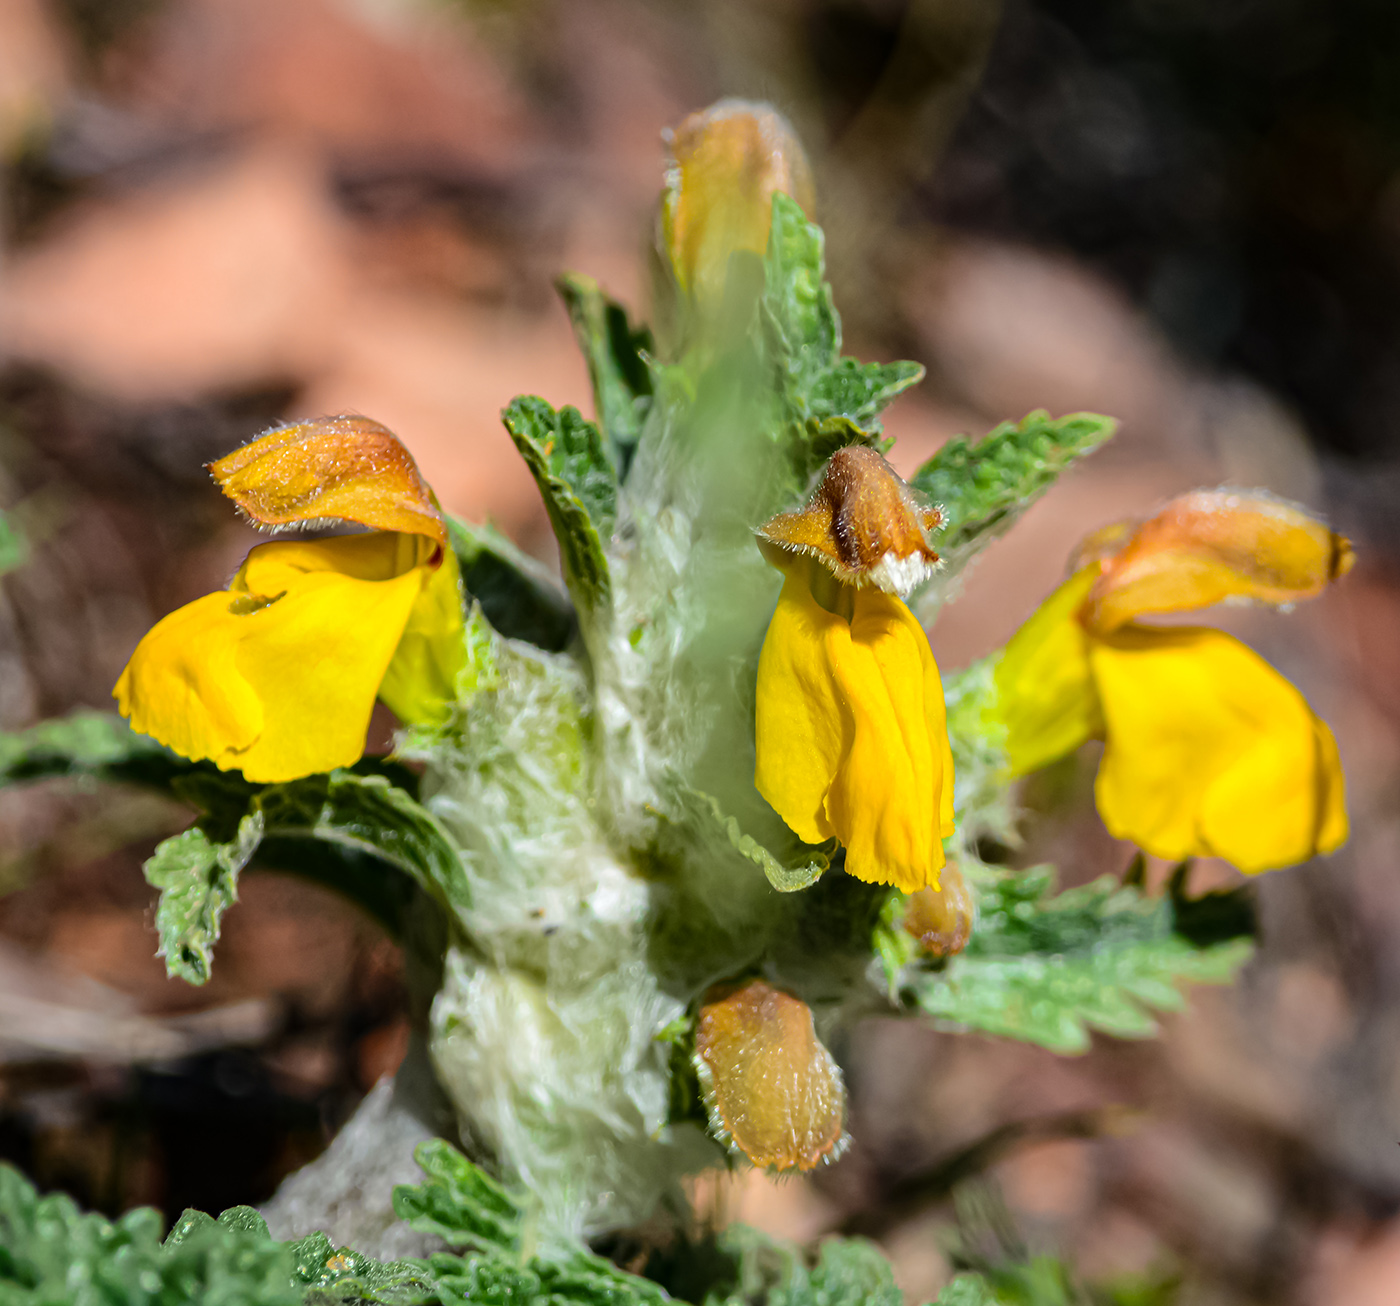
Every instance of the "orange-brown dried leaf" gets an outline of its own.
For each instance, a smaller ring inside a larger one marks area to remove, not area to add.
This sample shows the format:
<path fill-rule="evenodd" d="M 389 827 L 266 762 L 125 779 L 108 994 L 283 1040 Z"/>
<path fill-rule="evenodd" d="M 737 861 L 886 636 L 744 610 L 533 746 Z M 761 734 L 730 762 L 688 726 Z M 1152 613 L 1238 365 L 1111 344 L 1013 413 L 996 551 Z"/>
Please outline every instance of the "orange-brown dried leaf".
<path fill-rule="evenodd" d="M 837 1154 L 843 1143 L 845 1092 L 839 1068 L 816 1035 L 810 1008 L 798 999 L 756 978 L 729 990 L 717 990 L 700 1010 L 696 1034 L 696 1056 L 712 1119 L 755 1166 L 780 1170 L 809 1170 Z"/>
<path fill-rule="evenodd" d="M 777 514 L 757 530 L 762 540 L 782 551 L 815 557 L 843 582 L 857 586 L 872 584 L 888 592 L 905 594 L 931 574 L 939 558 L 927 537 L 941 522 L 940 510 L 919 503 L 910 488 L 878 452 L 863 446 L 847 446 L 831 457 L 821 483 L 802 511 Z"/>
<path fill-rule="evenodd" d="M 926 887 L 910 895 L 905 905 L 903 929 L 919 941 L 921 948 L 926 954 L 937 957 L 951 956 L 962 951 L 970 940 L 975 916 L 972 896 L 956 864 L 948 862 L 941 871 L 939 888 Z"/>
<path fill-rule="evenodd" d="M 254 521 L 271 527 L 319 519 L 347 521 L 378 529 L 424 535 L 447 547 L 447 535 L 442 516 L 410 453 L 390 430 L 368 418 L 337 415 L 275 429 L 210 465 L 209 469 L 221 489 Z"/>
<path fill-rule="evenodd" d="M 1101 571 L 1080 614 L 1088 628 L 1107 634 L 1141 615 L 1194 610 L 1233 598 L 1281 606 L 1318 595 L 1327 584 L 1349 570 L 1355 559 L 1350 542 L 1303 509 L 1261 493 L 1223 490 L 1195 491 L 1175 499 L 1134 531 L 1122 548 L 1104 560 Z"/>

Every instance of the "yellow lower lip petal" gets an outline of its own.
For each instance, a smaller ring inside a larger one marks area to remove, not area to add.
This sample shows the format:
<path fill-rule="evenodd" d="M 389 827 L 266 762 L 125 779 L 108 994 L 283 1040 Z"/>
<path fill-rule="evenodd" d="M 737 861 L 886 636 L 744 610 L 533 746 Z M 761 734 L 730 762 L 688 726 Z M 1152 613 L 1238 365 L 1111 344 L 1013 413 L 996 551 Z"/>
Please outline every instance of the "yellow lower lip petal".
<path fill-rule="evenodd" d="M 1103 731 L 1103 722 L 1089 661 L 1089 638 L 1076 614 L 1099 573 L 1096 564 L 1080 570 L 1054 592 L 1008 642 L 995 671 L 999 713 L 1007 729 L 1006 751 L 1011 775 L 1025 775 L 1069 753 Z"/>
<path fill-rule="evenodd" d="M 317 541 L 267 544 L 253 550 L 230 591 L 203 597 L 159 622 L 139 645 L 115 690 L 121 708 L 135 727 L 192 759 L 210 759 L 223 769 L 240 769 L 255 782 L 278 782 L 351 764 L 361 756 L 372 705 L 425 580 L 425 567 L 413 565 L 419 537 L 384 533 Z M 249 596 L 278 596 L 253 608 Z"/>
<path fill-rule="evenodd" d="M 941 682 L 923 631 L 902 601 L 875 589 L 855 590 L 852 621 L 823 609 L 812 597 L 803 565 L 790 570 L 760 658 L 756 712 L 757 788 L 799 836 L 810 843 L 837 836 L 847 848 L 846 870 L 862 880 L 895 884 L 910 893 L 936 882 L 943 860 L 941 838 L 952 829 L 952 760 L 947 738 Z"/>
<path fill-rule="evenodd" d="M 1090 656 L 1107 724 L 1107 743 L 1096 784 L 1097 806 L 1109 831 L 1160 857 L 1219 856 L 1249 874 L 1295 864 L 1339 846 L 1347 834 L 1343 777 L 1331 733 L 1294 686 L 1243 644 L 1220 631 L 1202 628 L 1154 629 L 1132 625 L 1092 644 Z"/>

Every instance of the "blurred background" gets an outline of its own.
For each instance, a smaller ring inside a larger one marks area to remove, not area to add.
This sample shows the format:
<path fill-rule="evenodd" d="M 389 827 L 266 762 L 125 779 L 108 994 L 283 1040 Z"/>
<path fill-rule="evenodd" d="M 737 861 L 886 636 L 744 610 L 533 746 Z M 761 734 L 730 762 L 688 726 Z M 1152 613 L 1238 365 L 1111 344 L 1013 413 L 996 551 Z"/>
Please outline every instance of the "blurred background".
<path fill-rule="evenodd" d="M 812 151 L 849 353 L 924 362 L 930 379 L 889 414 L 896 466 L 908 474 L 944 440 L 1041 407 L 1118 415 L 1121 437 L 1058 487 L 986 558 L 931 634 L 939 662 L 952 669 L 1000 644 L 1053 585 L 1080 535 L 1197 484 L 1259 485 L 1321 509 L 1359 545 L 1358 569 L 1323 599 L 1288 616 L 1232 610 L 1220 619 L 1298 683 L 1335 730 L 1347 771 L 1354 835 L 1337 856 L 1259 882 L 1263 944 L 1237 990 L 1197 990 L 1155 1043 L 1100 1041 L 1080 1059 L 873 1019 L 839 1050 L 852 1082 L 854 1147 L 840 1165 L 804 1182 L 726 1181 L 701 1193 L 713 1210 L 800 1237 L 856 1226 L 882 1240 L 912 1301 L 932 1296 L 947 1276 L 948 1181 L 974 1168 L 1002 1198 L 1027 1249 L 1064 1251 L 1091 1282 L 1180 1285 L 1180 1302 L 1373 1305 L 1400 1300 L 1400 239 L 1400 7 L 1387 0 L 394 0 L 0 0 L 0 505 L 22 529 L 29 557 L 0 583 L 0 729 L 109 701 L 110 687 L 140 635 L 168 610 L 222 585 L 252 541 L 201 466 L 280 419 L 358 410 L 398 431 L 449 509 L 499 526 L 548 561 L 548 523 L 497 414 L 518 391 L 589 408 L 587 378 L 550 280 L 563 268 L 585 272 L 645 316 L 644 266 L 668 125 L 723 94 L 767 97 L 790 115 Z M 190 814 L 147 797 L 54 784 L 0 794 L 0 1156 L 103 1211 L 257 1203 L 318 1150 L 406 1045 L 398 953 L 349 907 L 304 882 L 247 876 L 205 989 L 165 979 L 140 862 Z M 1131 856 L 1096 821 L 1088 755 L 1041 778 L 1025 797 L 1042 815 L 1021 858 L 1059 861 L 1067 884 L 1122 870 Z M 1198 865 L 1196 886 L 1230 882 L 1228 868 Z"/>

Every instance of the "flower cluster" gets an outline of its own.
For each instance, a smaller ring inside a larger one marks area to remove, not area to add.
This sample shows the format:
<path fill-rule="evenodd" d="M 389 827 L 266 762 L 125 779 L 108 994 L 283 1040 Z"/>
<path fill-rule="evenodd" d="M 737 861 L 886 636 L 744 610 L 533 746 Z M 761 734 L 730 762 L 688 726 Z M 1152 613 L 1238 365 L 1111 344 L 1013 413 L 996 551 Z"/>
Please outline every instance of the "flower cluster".
<path fill-rule="evenodd" d="M 1008 643 L 995 673 L 1012 774 L 1025 774 L 1098 737 L 1106 744 L 1095 787 L 1097 806 L 1110 832 L 1166 859 L 1218 855 L 1249 874 L 1292 864 L 1337 848 L 1347 837 L 1342 774 L 1333 734 L 1291 684 L 1241 642 L 1215 628 L 1148 625 L 1143 616 L 1190 611 L 1227 600 L 1286 605 L 1317 594 L 1352 565 L 1351 545 L 1306 512 L 1261 494 L 1216 490 L 1182 495 L 1142 524 L 1123 523 L 1095 533 L 1080 548 L 1072 574 Z"/>

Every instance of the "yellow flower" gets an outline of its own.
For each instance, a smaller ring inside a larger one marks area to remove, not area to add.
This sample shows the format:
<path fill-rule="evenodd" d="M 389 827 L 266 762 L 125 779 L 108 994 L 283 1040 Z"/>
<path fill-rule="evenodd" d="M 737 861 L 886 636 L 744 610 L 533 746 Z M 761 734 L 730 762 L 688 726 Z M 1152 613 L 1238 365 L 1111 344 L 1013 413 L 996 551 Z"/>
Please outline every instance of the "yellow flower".
<path fill-rule="evenodd" d="M 369 533 L 312 541 L 275 542 L 254 547 L 226 591 L 205 596 L 165 617 L 141 641 L 113 691 L 131 725 L 193 760 L 209 759 L 222 769 L 239 769 L 252 782 L 279 782 L 351 764 L 360 757 L 376 695 L 407 722 L 435 723 L 447 717 L 464 655 L 461 583 L 440 512 L 407 451 L 389 431 L 365 419 L 346 416 L 278 429 L 210 466 L 216 481 L 247 515 L 266 526 L 337 518 L 375 528 Z"/>
<path fill-rule="evenodd" d="M 1135 529 L 1114 527 L 1091 538 L 1075 570 L 1008 643 L 995 673 L 1011 774 L 1022 775 L 1062 756 L 1092 737 L 1106 741 L 1095 788 L 1097 806 L 1109 832 L 1165 859 L 1218 855 L 1249 874 L 1288 865 L 1337 848 L 1348 837 L 1343 778 L 1333 735 L 1294 687 L 1246 646 L 1217 629 L 1142 625 L 1136 618 L 1149 613 L 1188 611 L 1230 598 L 1284 604 L 1315 595 L 1352 565 L 1350 544 L 1302 511 L 1257 493 L 1199 491 L 1181 497 Z"/>
<path fill-rule="evenodd" d="M 799 837 L 814 844 L 835 836 L 847 847 L 846 869 L 861 880 L 894 884 L 909 893 L 935 885 L 944 860 L 941 840 L 953 831 L 953 772 L 941 683 L 926 636 L 907 606 L 889 588 L 910 589 L 937 561 L 925 535 L 937 512 L 920 508 L 892 469 L 871 450 L 851 446 L 835 455 L 812 502 L 801 513 L 781 514 L 760 529 L 767 558 L 783 569 L 786 579 L 759 658 L 756 711 L 756 787 Z"/>

